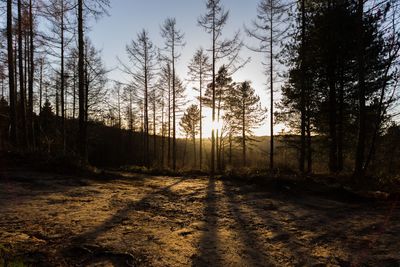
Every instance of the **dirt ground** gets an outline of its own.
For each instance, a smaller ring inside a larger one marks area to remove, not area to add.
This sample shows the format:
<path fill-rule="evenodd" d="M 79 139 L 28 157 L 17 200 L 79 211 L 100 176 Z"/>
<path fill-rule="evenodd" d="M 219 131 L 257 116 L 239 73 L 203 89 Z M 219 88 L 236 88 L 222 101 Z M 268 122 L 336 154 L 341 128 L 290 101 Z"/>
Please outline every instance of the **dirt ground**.
<path fill-rule="evenodd" d="M 251 185 L 239 185 L 232 182 L 204 178 L 182 178 L 139 176 L 131 174 L 124 177 L 119 176 L 114 180 L 100 180 L 89 177 L 76 177 L 39 173 L 13 171 L 1 174 L 0 185 L 0 249 L 8 261 L 19 259 L 29 266 L 400 266 L 400 209 L 395 201 L 371 202 L 347 201 L 294 191 L 289 188 L 276 192 L 263 190 Z"/>

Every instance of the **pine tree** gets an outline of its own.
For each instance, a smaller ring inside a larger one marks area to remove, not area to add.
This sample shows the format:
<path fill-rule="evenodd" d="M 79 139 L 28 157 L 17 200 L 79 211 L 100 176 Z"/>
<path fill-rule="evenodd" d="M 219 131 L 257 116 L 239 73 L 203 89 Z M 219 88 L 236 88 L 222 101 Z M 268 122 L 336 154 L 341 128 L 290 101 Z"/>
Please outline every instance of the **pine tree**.
<path fill-rule="evenodd" d="M 199 132 L 199 130 L 200 120 L 201 120 L 199 107 L 197 105 L 193 104 L 194 105 L 189 106 L 184 114 L 181 119 L 180 125 L 182 129 L 186 136 L 190 136 L 192 140 L 193 146 L 193 151 L 194 157 L 193 164 L 193 168 L 196 168 L 197 163 L 196 150 L 196 137 Z"/>
<path fill-rule="evenodd" d="M 230 110 L 228 111 L 231 115 L 233 120 L 237 126 L 237 130 L 241 133 L 240 141 L 242 148 L 242 158 L 243 166 L 247 166 L 247 141 L 252 140 L 253 133 L 253 129 L 259 127 L 262 122 L 265 118 L 266 111 L 261 107 L 260 98 L 255 94 L 255 90 L 251 86 L 250 82 L 245 81 L 234 86 L 227 99 L 229 103 Z"/>

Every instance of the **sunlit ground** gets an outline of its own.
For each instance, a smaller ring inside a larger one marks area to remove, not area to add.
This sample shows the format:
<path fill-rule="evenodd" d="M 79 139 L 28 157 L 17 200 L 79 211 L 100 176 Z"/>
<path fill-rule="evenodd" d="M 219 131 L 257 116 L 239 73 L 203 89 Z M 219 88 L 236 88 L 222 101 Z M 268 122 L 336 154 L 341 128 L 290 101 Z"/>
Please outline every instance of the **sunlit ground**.
<path fill-rule="evenodd" d="M 203 178 L 193 179 L 158 177 L 142 178 L 130 175 L 127 179 L 108 181 L 95 181 L 88 178 L 75 178 L 34 173 L 7 173 L 8 181 L 2 180 L 0 188 L 0 243 L 7 247 L 26 262 L 41 266 L 240 266 L 395 266 L 400 260 L 398 250 L 400 226 L 400 211 L 389 204 L 365 204 L 321 197 L 294 191 L 275 193 L 258 191 L 255 186 L 236 186 L 228 182 Z"/>

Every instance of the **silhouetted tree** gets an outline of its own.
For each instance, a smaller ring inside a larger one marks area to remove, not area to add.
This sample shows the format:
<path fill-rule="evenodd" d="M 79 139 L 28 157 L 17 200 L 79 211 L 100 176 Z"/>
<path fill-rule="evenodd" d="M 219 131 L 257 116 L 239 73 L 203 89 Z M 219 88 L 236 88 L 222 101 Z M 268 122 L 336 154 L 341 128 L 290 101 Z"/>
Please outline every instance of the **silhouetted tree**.
<path fill-rule="evenodd" d="M 16 93 L 15 80 L 14 63 L 13 44 L 13 40 L 12 9 L 12 4 L 13 6 L 12 0 L 7 0 L 7 43 L 8 65 L 8 77 L 9 83 L 8 81 L 9 90 L 10 122 L 10 138 L 11 142 L 15 147 L 17 144 L 17 126 Z"/>
<path fill-rule="evenodd" d="M 172 70 L 171 68 L 172 82 L 172 116 L 173 132 L 172 136 L 173 140 L 172 149 L 172 166 L 173 170 L 176 170 L 176 82 L 175 77 L 176 79 L 175 68 L 176 61 L 181 55 L 177 52 L 177 48 L 184 46 L 184 35 L 181 31 L 177 29 L 176 24 L 176 18 L 167 18 L 161 28 L 161 35 L 165 41 L 165 47 L 171 55 L 167 56 L 171 64 Z"/>
<path fill-rule="evenodd" d="M 125 47 L 130 61 L 133 65 L 133 70 L 130 70 L 126 65 L 124 71 L 133 75 L 134 83 L 136 83 L 136 88 L 143 88 L 144 120 L 144 131 L 145 153 L 144 155 L 146 166 L 150 167 L 150 163 L 149 122 L 149 101 L 150 95 L 153 85 L 154 73 L 157 62 L 157 54 L 154 46 L 150 39 L 146 30 L 142 30 L 138 35 L 136 40 L 133 40 L 130 44 Z"/>
<path fill-rule="evenodd" d="M 211 100 L 212 114 L 212 121 L 214 125 L 216 121 L 216 80 L 216 65 L 218 60 L 227 59 L 226 67 L 229 68 L 240 60 L 239 55 L 240 50 L 243 44 L 239 38 L 239 32 L 236 33 L 232 39 L 222 39 L 222 31 L 227 22 L 229 16 L 229 12 L 224 10 L 221 4 L 221 0 L 207 0 L 206 5 L 207 12 L 198 19 L 198 23 L 205 31 L 211 35 L 211 45 L 210 49 L 212 54 L 212 96 Z M 216 138 L 215 133 L 215 129 L 212 129 L 211 138 L 211 173 L 214 174 L 215 170 Z"/>
<path fill-rule="evenodd" d="M 27 135 L 26 114 L 26 95 L 24 74 L 25 74 L 23 63 L 24 54 L 23 53 L 23 43 L 22 20 L 23 20 L 22 13 L 22 5 L 21 0 L 17 0 L 18 18 L 18 29 L 17 33 L 18 45 L 18 68 L 19 80 L 20 96 L 20 100 L 19 105 L 20 105 L 21 137 L 21 144 L 23 149 L 26 149 L 28 145 Z"/>
<path fill-rule="evenodd" d="M 243 166 L 247 166 L 247 159 L 246 155 L 247 147 L 247 141 L 252 139 L 253 133 L 253 129 L 259 127 L 262 122 L 265 118 L 265 110 L 261 107 L 260 98 L 255 93 L 254 89 L 251 87 L 250 82 L 242 82 L 233 87 L 232 92 L 228 95 L 227 99 L 230 103 L 229 105 L 230 109 L 228 112 L 232 113 L 232 118 L 235 122 L 237 124 L 237 128 L 241 133 L 240 141 L 242 146 L 242 156 Z"/>
<path fill-rule="evenodd" d="M 196 146 L 196 137 L 199 132 L 199 126 L 201 118 L 200 115 L 200 111 L 197 105 L 193 104 L 189 106 L 184 114 L 181 119 L 180 125 L 182 129 L 186 136 L 190 136 L 192 140 L 193 144 L 193 153 L 194 155 L 193 168 L 196 168 L 197 163 Z"/>
<path fill-rule="evenodd" d="M 281 0 L 261 0 L 257 9 L 257 20 L 253 21 L 251 29 L 247 28 L 246 29 L 247 34 L 260 42 L 259 47 L 250 47 L 251 50 L 262 53 L 266 53 L 269 57 L 270 101 L 270 169 L 274 169 L 274 75 L 275 69 L 274 59 L 279 52 L 281 44 L 285 37 L 290 25 L 288 14 L 290 5 Z M 275 47 L 276 51 L 273 51 Z"/>
<path fill-rule="evenodd" d="M 194 89 L 199 92 L 198 100 L 199 100 L 200 123 L 199 130 L 199 135 L 200 140 L 199 149 L 199 166 L 200 170 L 202 169 L 203 151 L 203 122 L 202 124 L 203 118 L 203 88 L 209 79 L 211 69 L 211 65 L 209 61 L 209 57 L 205 53 L 204 49 L 200 47 L 195 53 L 188 66 L 189 70 L 188 75 L 189 73 L 190 79 L 194 82 L 198 82 L 198 89 L 196 86 Z"/>

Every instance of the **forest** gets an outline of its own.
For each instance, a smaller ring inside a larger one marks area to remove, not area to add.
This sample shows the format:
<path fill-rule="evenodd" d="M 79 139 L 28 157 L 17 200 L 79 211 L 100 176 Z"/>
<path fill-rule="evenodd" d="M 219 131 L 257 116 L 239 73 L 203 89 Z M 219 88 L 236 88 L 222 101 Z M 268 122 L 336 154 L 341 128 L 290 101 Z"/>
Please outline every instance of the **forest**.
<path fill-rule="evenodd" d="M 400 266 L 400 256 L 397 246 L 400 242 L 400 100 L 400 0 L 263 0 L 251 1 L 201 0 L 201 11 L 194 2 L 190 12 L 196 15 L 189 21 L 181 9 L 187 5 L 171 0 L 169 4 L 158 0 L 139 1 L 127 4 L 126 8 L 172 7 L 156 11 L 158 31 L 149 31 L 150 17 L 131 16 L 128 20 L 142 30 L 123 33 L 130 41 L 113 40 L 124 45 L 124 53 L 113 53 L 116 66 L 112 65 L 93 31 L 112 39 L 115 34 L 95 27 L 104 19 L 119 17 L 116 0 L 0 0 L 0 266 L 396 266 Z M 233 11 L 248 8 L 254 11 L 254 17 L 240 17 Z M 184 29 L 196 30 L 203 39 L 189 39 Z"/>

